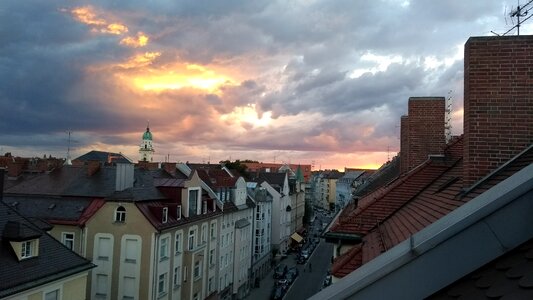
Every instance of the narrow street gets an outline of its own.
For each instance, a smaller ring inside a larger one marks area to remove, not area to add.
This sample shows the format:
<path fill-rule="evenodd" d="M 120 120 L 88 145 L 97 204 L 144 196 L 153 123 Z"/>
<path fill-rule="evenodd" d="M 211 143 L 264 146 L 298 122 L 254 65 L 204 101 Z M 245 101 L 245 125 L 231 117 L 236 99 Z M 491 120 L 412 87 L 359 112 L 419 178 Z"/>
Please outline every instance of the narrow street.
<path fill-rule="evenodd" d="M 322 289 L 324 281 L 331 264 L 331 259 L 333 248 L 333 244 L 327 244 L 322 238 L 320 241 L 305 263 L 306 264 L 297 264 L 297 257 L 296 253 L 291 253 L 287 258 L 281 259 L 278 255 L 276 265 L 283 264 L 290 268 L 296 266 L 299 272 L 299 276 L 296 279 L 289 287 L 286 293 L 284 294 L 283 299 L 288 300 L 302 300 L 310 297 Z M 273 299 L 273 292 L 275 284 L 278 280 L 273 278 L 274 269 L 260 283 L 260 288 L 253 288 L 247 299 L 262 300 Z M 308 236 L 308 242 L 313 239 L 316 233 L 318 240 L 322 227 L 322 222 L 327 223 L 332 219 L 324 216 L 318 216 L 314 224 L 310 228 Z M 309 268 L 310 264 L 312 268 Z"/>

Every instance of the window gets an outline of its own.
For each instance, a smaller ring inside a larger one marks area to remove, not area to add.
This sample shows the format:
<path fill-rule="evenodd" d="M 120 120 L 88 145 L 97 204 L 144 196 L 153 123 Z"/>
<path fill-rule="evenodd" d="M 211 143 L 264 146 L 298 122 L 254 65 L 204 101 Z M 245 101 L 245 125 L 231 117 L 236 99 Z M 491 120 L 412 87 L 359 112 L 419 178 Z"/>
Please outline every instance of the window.
<path fill-rule="evenodd" d="M 181 218 L 182 213 L 182 209 L 181 205 L 178 205 L 177 208 L 177 220 L 180 220 Z"/>
<path fill-rule="evenodd" d="M 190 250 L 190 251 L 194 249 L 195 235 L 195 230 L 191 230 L 189 231 L 188 244 L 188 250 Z"/>
<path fill-rule="evenodd" d="M 219 267 L 220 265 L 220 269 L 223 269 L 224 266 L 222 262 L 223 262 L 223 256 L 221 256 L 220 258 L 219 265 L 220 263 Z"/>
<path fill-rule="evenodd" d="M 166 292 L 166 288 L 167 282 L 166 284 L 167 278 L 167 273 L 162 273 L 164 274 L 160 274 L 158 278 L 158 295 L 161 296 L 165 294 Z"/>
<path fill-rule="evenodd" d="M 67 233 L 63 232 L 62 235 L 62 242 L 65 246 L 71 250 L 73 250 L 74 246 L 74 233 Z"/>
<path fill-rule="evenodd" d="M 214 289 L 214 285 L 213 287 L 214 282 L 214 278 L 212 277 L 210 277 L 208 281 L 208 292 L 212 292 Z"/>
<path fill-rule="evenodd" d="M 108 276 L 104 274 L 97 274 L 96 277 L 96 296 L 106 296 L 108 288 L 107 289 L 108 281 Z"/>
<path fill-rule="evenodd" d="M 175 238 L 175 254 L 177 255 L 182 252 L 181 245 L 181 233 L 176 233 Z"/>
<path fill-rule="evenodd" d="M 125 242 L 125 262 L 132 263 L 136 263 L 137 257 L 137 253 L 138 245 L 137 240 L 131 239 L 126 239 Z"/>
<path fill-rule="evenodd" d="M 201 239 L 202 243 L 208 242 L 207 241 L 207 225 L 205 224 L 202 225 L 201 234 Z"/>
<path fill-rule="evenodd" d="M 59 294 L 59 289 L 58 289 L 45 293 L 44 299 L 47 300 L 57 300 L 61 299 L 59 298 L 60 292 Z"/>
<path fill-rule="evenodd" d="M 162 213 L 162 223 L 167 223 L 168 219 L 168 208 L 166 207 L 164 207 Z"/>
<path fill-rule="evenodd" d="M 133 300 L 135 297 L 135 277 L 124 276 L 123 287 L 123 300 Z"/>
<path fill-rule="evenodd" d="M 211 223 L 210 226 L 210 233 L 211 239 L 216 239 L 216 223 Z"/>
<path fill-rule="evenodd" d="M 203 214 L 206 214 L 207 212 L 207 201 L 203 201 L 203 208 L 202 206 L 203 210 Z"/>
<path fill-rule="evenodd" d="M 215 262 L 214 263 L 215 255 L 215 249 L 211 249 L 209 253 L 209 262 L 210 266 L 214 266 Z"/>
<path fill-rule="evenodd" d="M 189 213 L 189 217 L 192 216 L 194 216 L 198 214 L 198 205 L 199 191 L 195 189 L 196 190 L 189 190 Z"/>
<path fill-rule="evenodd" d="M 160 261 L 168 258 L 168 248 L 169 246 L 168 241 L 168 237 L 166 237 L 161 239 L 160 250 Z"/>
<path fill-rule="evenodd" d="M 180 277 L 181 267 L 179 266 L 175 267 L 174 268 L 174 272 L 173 283 L 176 287 L 180 285 Z"/>
<path fill-rule="evenodd" d="M 111 239 L 106 237 L 100 237 L 99 240 L 98 255 L 98 259 L 101 260 L 108 260 L 111 250 Z"/>
<path fill-rule="evenodd" d="M 115 215 L 115 222 L 117 222 L 121 223 L 125 222 L 126 214 L 126 210 L 123 206 L 119 206 L 116 210 Z"/>
<path fill-rule="evenodd" d="M 196 261 L 194 265 L 194 279 L 197 279 L 201 277 L 201 261 Z"/>
<path fill-rule="evenodd" d="M 32 257 L 33 255 L 33 241 L 23 241 L 21 245 L 21 257 L 22 259 Z"/>

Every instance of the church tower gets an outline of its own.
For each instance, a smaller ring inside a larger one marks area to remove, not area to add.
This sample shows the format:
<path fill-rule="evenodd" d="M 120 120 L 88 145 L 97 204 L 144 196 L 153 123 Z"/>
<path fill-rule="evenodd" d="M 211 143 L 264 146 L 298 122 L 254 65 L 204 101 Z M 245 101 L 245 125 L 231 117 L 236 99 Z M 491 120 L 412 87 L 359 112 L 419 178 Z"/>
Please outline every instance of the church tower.
<path fill-rule="evenodd" d="M 149 127 L 149 123 L 142 137 L 142 140 L 139 151 L 140 157 L 140 161 L 144 161 L 151 162 L 153 161 L 153 153 L 155 152 L 153 148 L 152 139 L 152 132 L 151 134 Z"/>

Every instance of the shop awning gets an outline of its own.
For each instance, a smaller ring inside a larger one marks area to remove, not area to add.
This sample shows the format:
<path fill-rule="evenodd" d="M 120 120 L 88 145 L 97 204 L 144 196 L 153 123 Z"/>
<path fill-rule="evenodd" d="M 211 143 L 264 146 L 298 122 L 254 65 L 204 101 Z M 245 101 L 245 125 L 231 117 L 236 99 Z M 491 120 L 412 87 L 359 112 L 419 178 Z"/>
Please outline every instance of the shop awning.
<path fill-rule="evenodd" d="M 297 242 L 300 243 L 303 239 L 303 237 L 299 235 L 299 234 L 295 232 L 295 233 L 292 234 L 291 237 L 293 239 Z"/>

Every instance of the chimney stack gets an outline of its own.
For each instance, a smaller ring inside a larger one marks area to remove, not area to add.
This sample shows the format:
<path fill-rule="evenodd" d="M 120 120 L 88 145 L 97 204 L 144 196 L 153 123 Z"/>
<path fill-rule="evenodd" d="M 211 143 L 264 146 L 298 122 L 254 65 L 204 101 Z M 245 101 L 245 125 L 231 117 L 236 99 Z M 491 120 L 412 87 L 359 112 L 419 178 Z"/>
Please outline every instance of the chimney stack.
<path fill-rule="evenodd" d="M 533 143 L 533 36 L 471 37 L 465 45 L 464 68 L 464 165 L 463 181 L 467 187 L 484 177 Z"/>
<path fill-rule="evenodd" d="M 8 179 L 17 179 L 22 173 L 24 168 L 25 162 L 19 158 L 17 159 L 13 158 L 13 159 L 8 161 L 7 168 Z"/>
<path fill-rule="evenodd" d="M 97 172 L 100 168 L 100 162 L 97 160 L 89 160 L 87 163 L 87 173 L 88 177 L 90 177 Z"/>
<path fill-rule="evenodd" d="M 129 188 L 133 187 L 134 179 L 134 165 L 130 163 L 117 163 L 116 166 L 116 191 L 122 191 Z"/>
<path fill-rule="evenodd" d="M 400 162 L 401 171 L 409 171 L 427 160 L 429 155 L 442 155 L 445 145 L 445 97 L 410 97 L 408 103 L 408 116 L 402 119 L 402 131 L 401 144 L 405 147 L 400 150 L 407 159 L 407 169 L 405 170 L 404 163 Z M 408 129 L 405 135 L 404 126 Z"/>
<path fill-rule="evenodd" d="M 166 162 L 162 164 L 165 171 L 168 173 L 173 175 L 176 174 L 176 163 L 175 163 Z"/>

